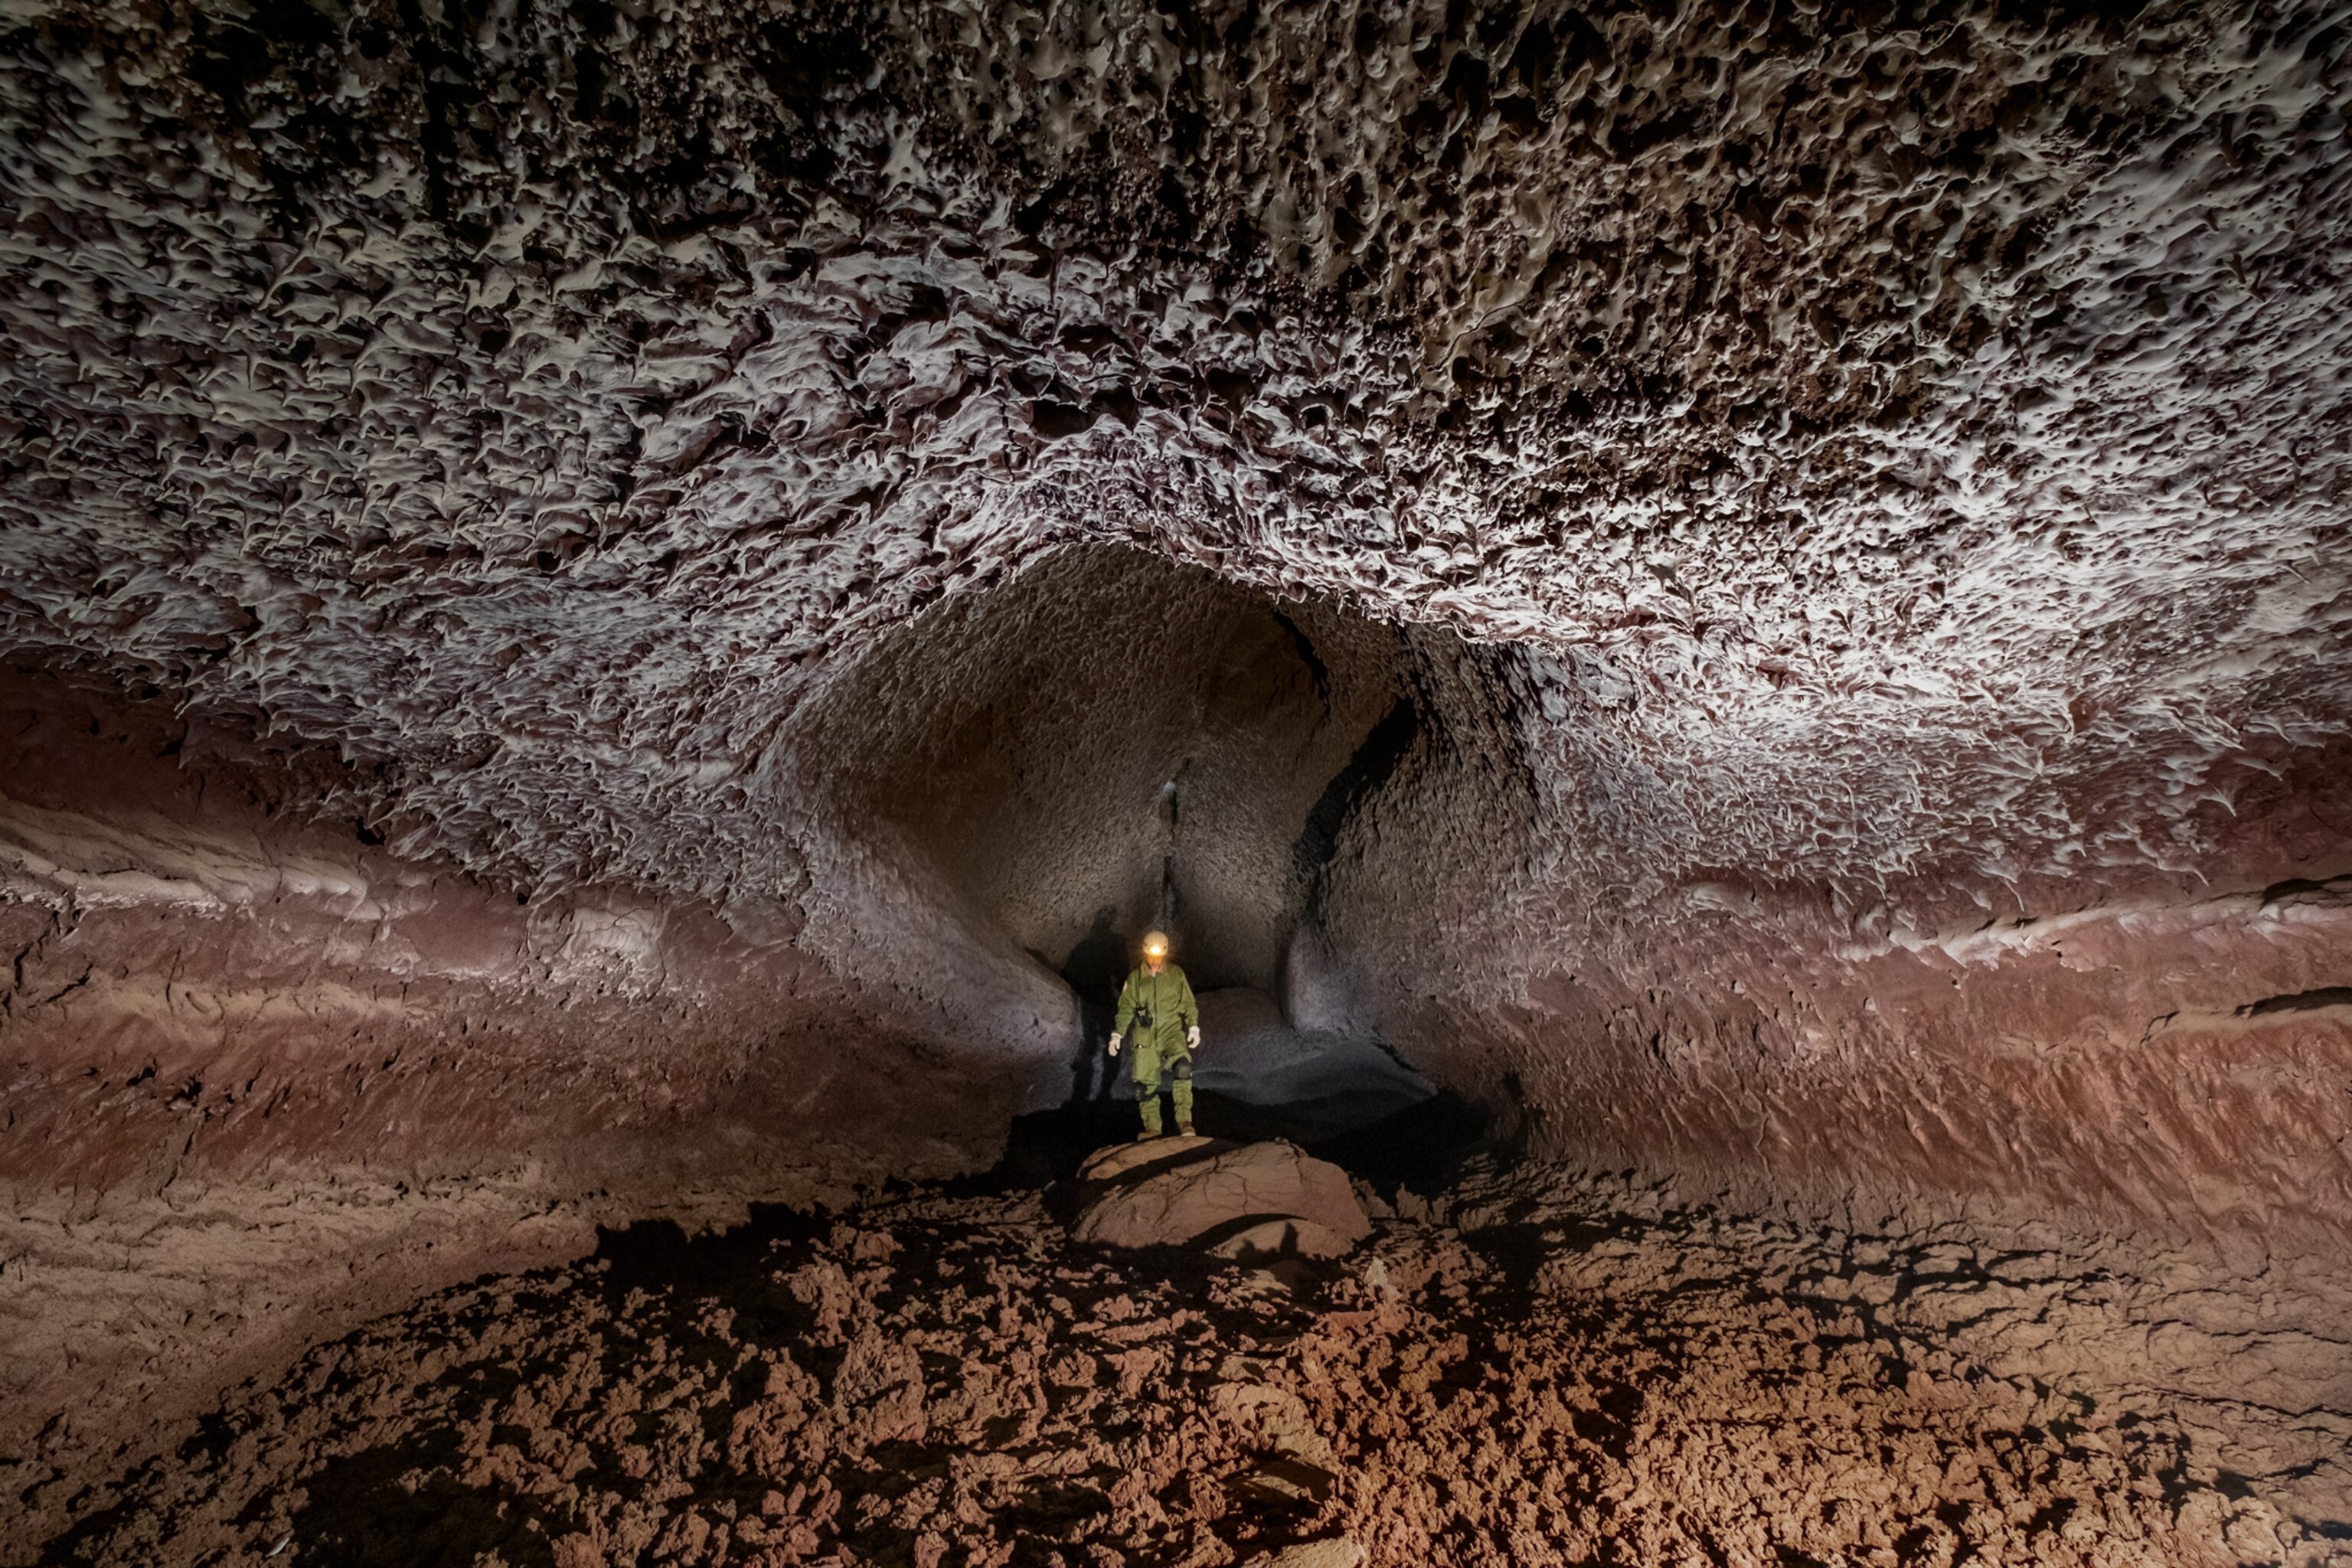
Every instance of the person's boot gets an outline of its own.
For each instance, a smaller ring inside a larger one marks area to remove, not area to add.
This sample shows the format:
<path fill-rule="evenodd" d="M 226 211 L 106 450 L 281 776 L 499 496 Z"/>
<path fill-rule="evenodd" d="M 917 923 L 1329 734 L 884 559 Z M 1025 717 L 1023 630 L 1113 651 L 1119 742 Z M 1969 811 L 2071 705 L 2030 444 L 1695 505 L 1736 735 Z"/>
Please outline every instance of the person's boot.
<path fill-rule="evenodd" d="M 1182 1121 L 1178 1124 L 1178 1132 L 1180 1136 L 1188 1137 L 1196 1136 L 1193 1124 L 1189 1121 Z"/>

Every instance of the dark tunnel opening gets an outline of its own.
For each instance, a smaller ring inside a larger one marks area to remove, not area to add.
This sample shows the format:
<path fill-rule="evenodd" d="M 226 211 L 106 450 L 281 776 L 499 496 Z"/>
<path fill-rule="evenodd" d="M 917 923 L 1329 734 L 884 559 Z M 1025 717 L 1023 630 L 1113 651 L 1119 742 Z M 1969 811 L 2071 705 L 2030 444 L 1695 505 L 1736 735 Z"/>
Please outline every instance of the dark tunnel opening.
<path fill-rule="evenodd" d="M 1127 1067 L 1105 1057 L 1114 1003 L 1147 928 L 1165 928 L 1201 1004 L 1206 1045 L 1198 1062 L 1202 1126 L 1323 1146 L 1415 1110 L 1438 1092 L 1351 1001 L 1347 903 L 1381 908 L 1390 874 L 1424 875 L 1428 858 L 1379 837 L 1374 808 L 1442 787 L 1440 754 L 1416 756 L 1432 640 L 1458 648 L 1452 637 L 1381 625 L 1333 600 L 1288 603 L 1131 549 L 1097 547 L 1058 552 L 993 591 L 940 606 L 892 634 L 815 703 L 809 721 L 844 817 L 960 914 L 971 944 L 1029 961 L 1069 987 L 1077 1029 L 1062 1052 L 1070 1083 L 1054 1125 L 1017 1123 L 1014 1139 L 1084 1151 L 1132 1116 Z M 1454 1100 L 1409 1124 L 1420 1167 L 1456 1152 L 1475 1112 Z M 1342 860 L 1351 876 L 1335 902 L 1331 873 Z"/>
<path fill-rule="evenodd" d="M 1097 547 L 1058 552 L 992 591 L 943 605 L 894 632 L 822 697 L 810 721 L 844 814 L 893 836 L 987 927 L 1058 972 L 1098 960 L 1079 952 L 1108 927 L 1130 948 L 1150 924 L 1167 923 L 1199 988 L 1277 990 L 1285 949 L 1307 913 L 1311 875 L 1334 855 L 1346 819 L 1394 770 L 1410 738 L 1412 645 L 1402 635 L 1329 601 L 1279 607 L 1266 595 L 1133 550 Z"/>

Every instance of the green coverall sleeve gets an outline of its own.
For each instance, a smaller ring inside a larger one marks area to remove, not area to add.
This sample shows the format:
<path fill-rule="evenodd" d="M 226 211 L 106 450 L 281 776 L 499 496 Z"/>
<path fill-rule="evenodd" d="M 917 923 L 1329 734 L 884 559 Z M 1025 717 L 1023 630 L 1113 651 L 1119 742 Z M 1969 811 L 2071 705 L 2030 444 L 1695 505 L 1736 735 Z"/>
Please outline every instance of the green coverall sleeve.
<path fill-rule="evenodd" d="M 1178 1005 L 1179 1022 L 1181 1028 L 1189 1031 L 1198 1026 L 1199 1016 L 1196 1000 L 1187 976 L 1180 974 L 1178 980 L 1180 994 Z"/>
<path fill-rule="evenodd" d="M 1124 984 L 1118 996 L 1113 1028 L 1113 1034 L 1124 1037 L 1128 1034 L 1138 1003 L 1136 977 L 1131 973 Z"/>

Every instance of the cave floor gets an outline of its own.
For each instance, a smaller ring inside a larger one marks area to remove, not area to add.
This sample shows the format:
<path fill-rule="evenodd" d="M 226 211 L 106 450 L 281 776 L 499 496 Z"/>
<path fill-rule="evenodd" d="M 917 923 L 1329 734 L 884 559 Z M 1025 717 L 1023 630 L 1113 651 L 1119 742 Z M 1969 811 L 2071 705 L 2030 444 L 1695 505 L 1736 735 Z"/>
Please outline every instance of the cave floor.
<path fill-rule="evenodd" d="M 2321 1275 L 2284 1261 L 2145 1256 L 2038 1229 L 1799 1218 L 1687 1204 L 1631 1180 L 1475 1161 L 1436 1196 L 1390 1187 L 1375 1238 L 1339 1262 L 1213 1267 L 1182 1254 L 1116 1254 L 1071 1244 L 1041 1192 L 1005 1180 L 896 1193 L 844 1215 L 766 1212 L 722 1237 L 637 1226 L 577 1265 L 473 1282 L 313 1351 L 276 1387 L 240 1391 L 180 1450 L 88 1497 L 45 1563 L 583 1565 L 605 1563 L 1229 1564 L 1309 1542 L 1353 1542 L 1373 1564 L 2333 1563 L 2352 1560 L 2347 1317 Z M 1290 1561 L 1352 1563 L 1345 1545 Z"/>

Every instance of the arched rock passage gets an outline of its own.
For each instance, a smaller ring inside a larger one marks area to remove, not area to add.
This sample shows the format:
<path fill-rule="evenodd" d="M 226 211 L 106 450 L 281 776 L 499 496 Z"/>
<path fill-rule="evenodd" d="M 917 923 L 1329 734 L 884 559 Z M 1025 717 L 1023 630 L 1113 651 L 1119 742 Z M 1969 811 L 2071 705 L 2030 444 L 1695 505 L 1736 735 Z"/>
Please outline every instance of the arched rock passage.
<path fill-rule="evenodd" d="M 1515 839 L 1532 831 L 1533 796 L 1523 789 L 1427 844 L 1404 844 L 1379 822 L 1445 788 L 1463 760 L 1448 735 L 1496 721 L 1445 684 L 1433 659 L 1464 655 L 1458 639 L 1441 630 L 1378 625 L 1339 601 L 1272 598 L 1128 548 L 1070 547 L 1047 557 L 1000 589 L 947 605 L 892 633 L 798 716 L 799 746 L 823 762 L 821 794 L 846 834 L 897 855 L 941 903 L 958 906 L 975 927 L 1061 971 L 1087 940 L 1108 928 L 1129 946 L 1148 925 L 1168 924 L 1201 988 L 1248 987 L 1275 995 L 1327 981 L 1328 924 L 1347 920 L 1346 900 L 1387 902 L 1396 890 L 1362 881 L 1368 861 L 1469 879 L 1475 868 L 1449 861 L 1477 828 L 1505 826 Z M 1298 1003 L 1333 1023 L 1348 1011 L 1344 996 L 1302 994 Z"/>
<path fill-rule="evenodd" d="M 1129 941 L 1162 919 L 1181 937 L 1184 963 L 1202 986 L 1277 990 L 1287 950 L 1349 816 L 1335 786 L 1391 710 L 1412 705 L 1410 639 L 1337 605 L 1276 602 L 1128 548 L 1065 549 L 993 593 L 943 606 L 888 637 L 808 712 L 813 743 L 829 761 L 828 792 L 865 831 L 895 837 L 983 921 L 1058 970 L 1102 914 Z"/>

